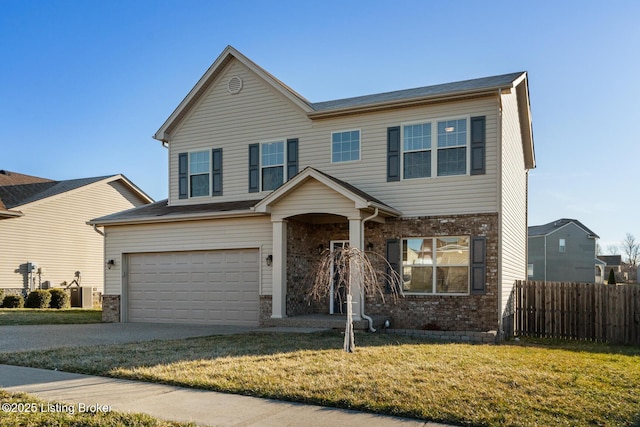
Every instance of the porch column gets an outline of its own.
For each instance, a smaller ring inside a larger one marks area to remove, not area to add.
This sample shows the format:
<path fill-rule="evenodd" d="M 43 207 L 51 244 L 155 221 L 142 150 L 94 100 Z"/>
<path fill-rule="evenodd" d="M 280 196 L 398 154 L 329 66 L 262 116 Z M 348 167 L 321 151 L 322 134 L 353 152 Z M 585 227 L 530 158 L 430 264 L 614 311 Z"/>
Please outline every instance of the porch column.
<path fill-rule="evenodd" d="M 356 218 L 349 218 L 349 244 L 350 248 L 356 248 L 362 250 L 361 246 L 362 244 L 362 232 L 361 217 Z M 361 315 L 362 311 L 360 294 L 362 291 L 359 283 L 353 277 L 350 277 L 350 282 L 354 306 L 353 309 L 353 320 L 358 321 L 362 319 Z M 350 271 L 354 271 L 353 266 L 350 266 Z"/>
<path fill-rule="evenodd" d="M 287 257 L 286 249 L 287 243 L 286 222 L 283 220 L 274 220 L 272 223 L 272 236 L 273 249 L 272 272 L 272 314 L 271 318 L 280 319 L 286 317 L 286 301 L 287 275 L 286 271 L 287 263 L 286 261 Z"/>

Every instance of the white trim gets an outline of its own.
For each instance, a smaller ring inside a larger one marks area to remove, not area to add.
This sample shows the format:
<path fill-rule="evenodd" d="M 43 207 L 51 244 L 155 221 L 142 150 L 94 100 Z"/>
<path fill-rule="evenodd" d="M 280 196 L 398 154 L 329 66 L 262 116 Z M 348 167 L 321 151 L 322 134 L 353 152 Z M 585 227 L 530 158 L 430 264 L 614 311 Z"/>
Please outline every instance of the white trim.
<path fill-rule="evenodd" d="M 470 158 L 470 132 L 471 134 L 470 124 L 471 114 L 462 115 L 439 117 L 434 117 L 429 119 L 419 120 L 414 120 L 400 123 L 400 180 L 433 179 L 445 179 L 455 177 L 470 176 L 471 159 Z M 465 119 L 467 124 L 466 131 L 466 143 L 465 147 L 466 151 L 466 170 L 464 174 L 439 176 L 437 168 L 438 155 L 438 151 L 448 148 L 456 148 L 454 147 L 438 147 L 438 135 L 437 130 L 439 122 L 454 120 L 460 120 Z M 404 178 L 404 153 L 421 152 L 423 151 L 431 151 L 431 173 L 429 177 Z M 408 126 L 431 123 L 431 147 L 427 150 L 404 150 L 404 126 Z"/>
<path fill-rule="evenodd" d="M 352 129 L 348 129 L 333 131 L 331 131 L 330 138 L 330 163 L 336 165 L 343 164 L 347 164 L 354 163 L 362 161 L 362 147 L 363 133 L 361 128 L 356 128 Z M 337 133 L 353 132 L 355 131 L 359 132 L 359 138 L 358 142 L 359 146 L 358 155 L 358 159 L 354 160 L 342 161 L 335 161 L 334 163 L 333 156 L 334 152 L 333 151 L 333 135 Z"/>

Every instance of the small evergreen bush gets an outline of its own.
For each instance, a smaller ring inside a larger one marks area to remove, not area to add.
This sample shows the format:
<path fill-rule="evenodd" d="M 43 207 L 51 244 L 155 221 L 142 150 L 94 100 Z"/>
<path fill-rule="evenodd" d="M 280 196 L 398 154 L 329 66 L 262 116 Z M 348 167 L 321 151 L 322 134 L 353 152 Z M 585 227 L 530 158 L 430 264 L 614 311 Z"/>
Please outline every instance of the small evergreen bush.
<path fill-rule="evenodd" d="M 0 289 L 0 307 L 4 306 L 3 305 L 4 294 L 4 290 L 2 289 Z"/>
<path fill-rule="evenodd" d="M 49 290 L 51 295 L 50 308 L 57 309 L 70 308 L 70 297 L 68 293 L 63 289 L 58 288 L 54 288 Z"/>
<path fill-rule="evenodd" d="M 611 269 L 609 275 L 608 280 L 608 284 L 616 284 L 615 274 L 613 269 Z"/>
<path fill-rule="evenodd" d="M 51 301 L 51 293 L 46 290 L 38 289 L 29 293 L 26 300 L 25 305 L 28 308 L 48 308 Z"/>
<path fill-rule="evenodd" d="M 23 308 L 24 306 L 24 298 L 20 295 L 8 295 L 4 297 L 3 302 L 3 307 L 6 308 Z"/>

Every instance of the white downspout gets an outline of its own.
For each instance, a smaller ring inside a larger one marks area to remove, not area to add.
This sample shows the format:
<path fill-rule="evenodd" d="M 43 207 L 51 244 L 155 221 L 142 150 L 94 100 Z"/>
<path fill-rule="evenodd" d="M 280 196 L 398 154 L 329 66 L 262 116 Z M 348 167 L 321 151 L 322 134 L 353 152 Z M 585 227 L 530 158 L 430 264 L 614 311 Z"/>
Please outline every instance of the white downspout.
<path fill-rule="evenodd" d="M 368 321 L 369 329 L 370 332 L 376 332 L 376 330 L 373 326 L 373 319 L 365 314 L 364 309 L 365 300 L 364 295 L 364 291 L 365 290 L 361 289 L 360 296 L 361 317 Z M 366 218 L 361 221 L 361 247 L 364 251 L 364 230 L 365 232 L 364 226 L 365 222 L 370 220 L 378 216 L 379 212 L 378 206 L 376 207 L 373 214 Z"/>

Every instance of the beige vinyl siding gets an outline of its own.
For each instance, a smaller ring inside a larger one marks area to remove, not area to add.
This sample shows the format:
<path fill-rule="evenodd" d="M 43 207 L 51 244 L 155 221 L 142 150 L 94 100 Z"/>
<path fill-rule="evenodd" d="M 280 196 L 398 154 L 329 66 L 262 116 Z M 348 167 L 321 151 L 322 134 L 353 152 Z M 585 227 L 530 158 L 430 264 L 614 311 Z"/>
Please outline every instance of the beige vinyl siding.
<path fill-rule="evenodd" d="M 20 272 L 20 266 L 30 261 L 45 269 L 42 281 L 49 281 L 51 286 L 58 287 L 63 281 L 72 282 L 76 271 L 81 271 L 81 285 L 95 287 L 102 292 L 104 280 L 104 243 L 103 236 L 96 232 L 92 226 L 85 223 L 92 219 L 144 204 L 139 198 L 131 194 L 129 189 L 119 182 L 100 182 L 16 208 L 23 212 L 25 216 L 0 221 L 0 287 L 15 288 L 24 286 L 24 276 Z"/>
<path fill-rule="evenodd" d="M 502 95 L 502 116 L 503 124 L 502 147 L 502 168 L 503 174 L 501 186 L 501 233 L 502 243 L 500 247 L 502 300 L 501 314 L 508 302 L 515 280 L 525 280 L 527 276 L 527 255 L 526 251 L 527 237 L 527 173 L 525 169 L 516 96 L 514 91 L 510 94 Z"/>
<path fill-rule="evenodd" d="M 117 264 L 106 272 L 106 283 L 105 294 L 122 295 L 122 264 L 123 254 L 148 252 L 164 252 L 256 248 L 260 250 L 261 275 L 260 294 L 271 295 L 272 269 L 266 265 L 265 258 L 272 253 L 272 224 L 267 216 L 229 219 L 189 221 L 166 223 L 106 227 L 107 238 L 106 259 L 115 259 Z"/>
<path fill-rule="evenodd" d="M 360 212 L 355 207 L 353 201 L 330 189 L 323 184 L 314 179 L 310 179 L 273 206 L 271 211 L 273 217 L 286 218 L 294 215 L 310 213 L 329 213 L 341 215 L 347 217 L 360 217 Z"/>
<path fill-rule="evenodd" d="M 296 106 L 240 63 L 234 60 L 177 129 L 170 142 L 170 203 L 174 205 L 263 198 L 268 192 L 248 193 L 248 144 L 290 138 L 299 138 L 299 170 L 311 166 L 350 183 L 402 212 L 404 216 L 417 216 L 497 212 L 497 157 L 497 96 L 372 113 L 312 121 Z M 413 179 L 390 183 L 386 181 L 387 159 L 387 128 L 410 122 L 486 115 L 486 175 Z M 183 152 L 213 149 L 223 147 L 223 196 L 178 200 L 178 155 Z M 348 129 L 361 129 L 361 161 L 331 164 L 331 133 Z M 236 75 L 240 76 L 244 83 L 242 91 L 234 96 L 227 92 L 226 84 L 229 78 Z"/>

